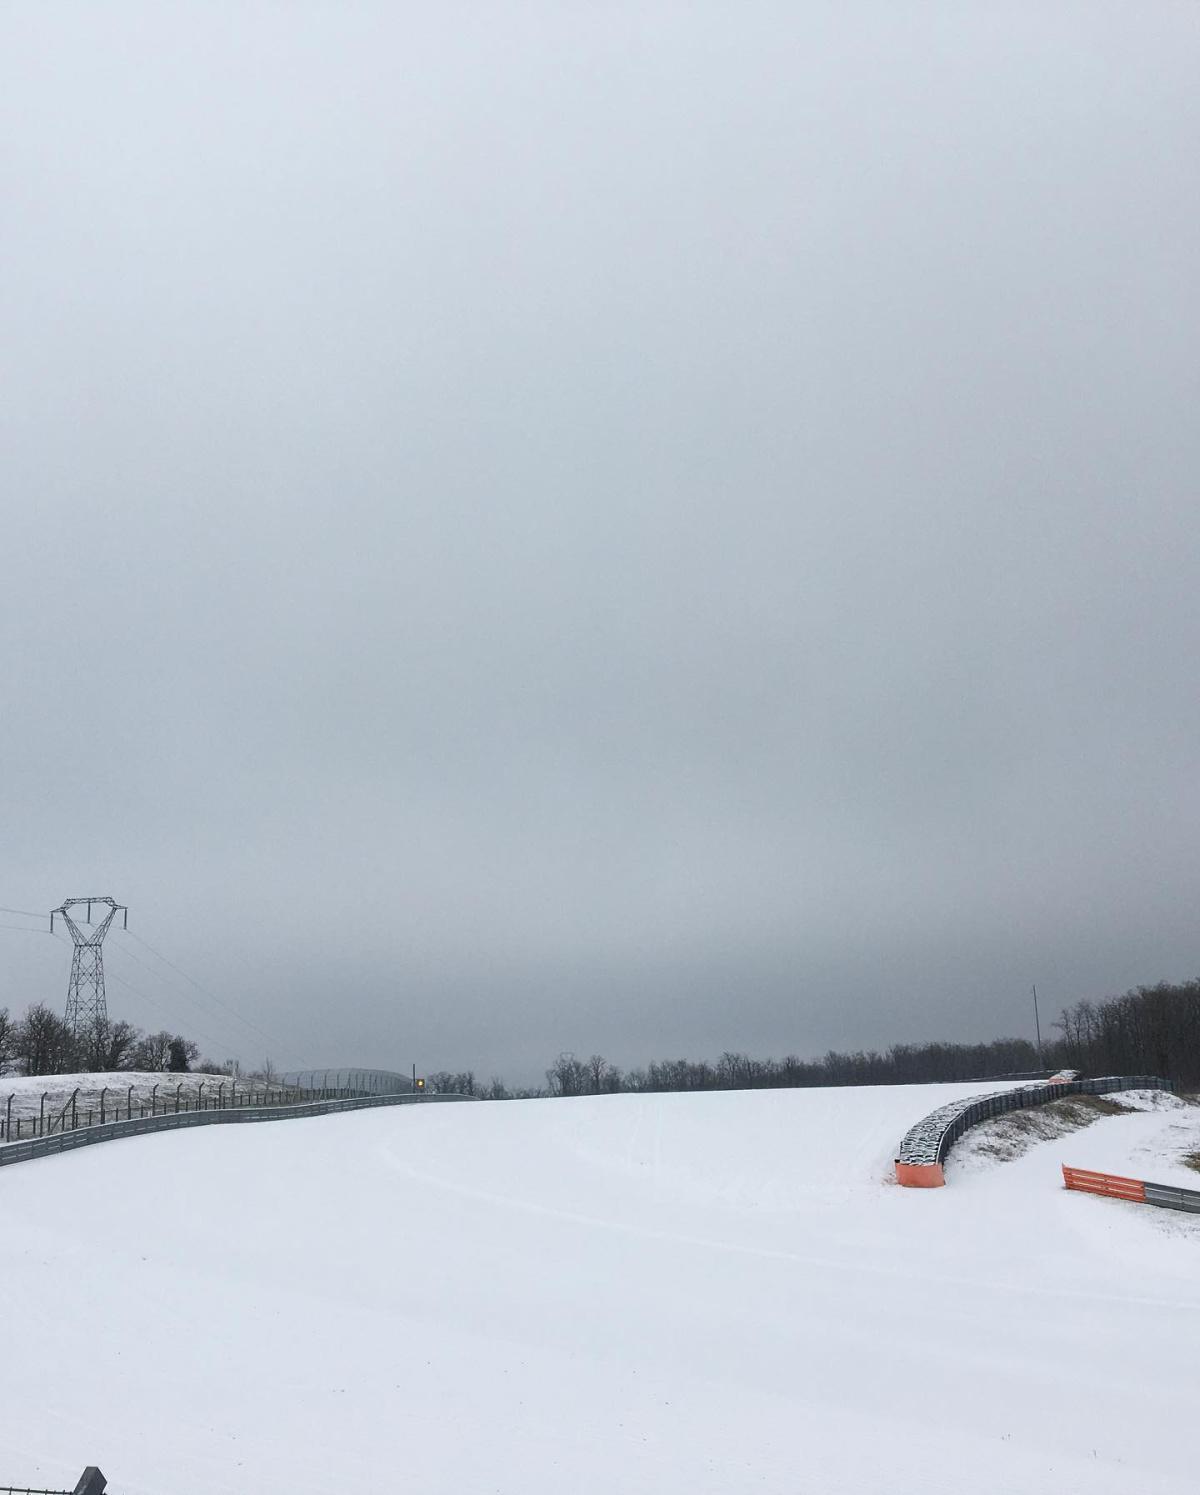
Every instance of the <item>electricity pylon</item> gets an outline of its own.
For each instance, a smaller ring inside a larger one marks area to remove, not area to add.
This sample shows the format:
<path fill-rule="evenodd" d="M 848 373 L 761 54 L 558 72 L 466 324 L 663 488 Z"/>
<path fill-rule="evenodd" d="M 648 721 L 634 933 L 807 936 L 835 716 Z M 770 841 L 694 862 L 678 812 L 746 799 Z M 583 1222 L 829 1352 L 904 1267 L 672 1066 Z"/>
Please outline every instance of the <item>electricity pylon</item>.
<path fill-rule="evenodd" d="M 107 1017 L 102 948 L 103 941 L 118 911 L 123 914 L 123 928 L 127 928 L 127 907 L 118 904 L 110 897 L 72 898 L 50 914 L 51 930 L 53 934 L 55 915 L 61 916 L 73 938 L 74 947 L 65 1022 L 73 1037 L 87 1031 L 95 1021 L 106 1022 Z M 81 905 L 87 905 L 87 930 L 81 929 L 68 911 Z M 107 907 L 108 913 L 95 928 L 91 927 L 93 904 Z"/>

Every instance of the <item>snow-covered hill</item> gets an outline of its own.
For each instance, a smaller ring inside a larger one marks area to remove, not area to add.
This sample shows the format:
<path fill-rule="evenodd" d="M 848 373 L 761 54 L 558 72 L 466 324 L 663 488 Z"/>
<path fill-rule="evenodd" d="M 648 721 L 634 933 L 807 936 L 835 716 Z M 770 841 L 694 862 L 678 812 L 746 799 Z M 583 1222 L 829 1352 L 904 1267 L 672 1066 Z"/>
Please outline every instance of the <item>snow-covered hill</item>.
<path fill-rule="evenodd" d="M 212 1099 L 221 1085 L 228 1096 L 232 1082 L 228 1076 L 199 1072 L 110 1071 L 24 1077 L 13 1075 L 0 1075 L 0 1117 L 11 1115 L 12 1119 L 38 1117 L 45 1095 L 45 1116 L 56 1116 L 75 1094 L 78 1114 L 85 1115 L 89 1110 L 98 1116 L 102 1089 L 106 1092 L 106 1104 L 111 1115 L 116 1107 L 123 1112 L 129 1102 L 136 1108 L 144 1103 L 148 1114 L 153 1094 L 159 1110 L 173 1102 L 177 1089 L 181 1089 L 185 1102 L 193 1104 L 200 1089 Z M 244 1093 L 255 1083 L 261 1091 L 265 1083 L 239 1079 L 237 1088 Z"/>
<path fill-rule="evenodd" d="M 1197 1336 L 1200 1331 L 1200 1221 L 1061 1191 L 1059 1160 L 1166 1178 L 1200 1142 L 1200 1109 L 1179 1107 L 1109 1118 L 1002 1165 L 979 1160 L 940 1191 L 904 1191 L 888 1181 L 894 1145 L 912 1120 L 970 1086 L 604 1097 L 389 1110 L 130 1140 L 0 1172 L 3 1265 L 0 1269 L 0 1478 L 55 1485 L 98 1461 L 122 1495 L 416 1488 L 444 1493 L 725 1495 L 745 1491 L 856 1495 L 1028 1494 L 1179 1495 L 1193 1488 Z"/>

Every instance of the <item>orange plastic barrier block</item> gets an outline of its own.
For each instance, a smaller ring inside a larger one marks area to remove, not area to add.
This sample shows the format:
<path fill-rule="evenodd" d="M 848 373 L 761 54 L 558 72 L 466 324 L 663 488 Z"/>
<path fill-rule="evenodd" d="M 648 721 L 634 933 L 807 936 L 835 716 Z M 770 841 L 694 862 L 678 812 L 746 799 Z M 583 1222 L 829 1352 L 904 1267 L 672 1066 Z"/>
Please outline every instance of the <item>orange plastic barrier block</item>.
<path fill-rule="evenodd" d="M 940 1163 L 928 1164 L 919 1164 L 903 1163 L 897 1160 L 895 1164 L 896 1178 L 899 1184 L 906 1187 L 931 1188 L 944 1186 L 945 1182 L 943 1167 Z"/>
<path fill-rule="evenodd" d="M 1134 1202 L 1145 1203 L 1145 1185 L 1143 1181 L 1061 1165 L 1066 1189 L 1093 1193 L 1107 1197 L 1121 1198 Z"/>

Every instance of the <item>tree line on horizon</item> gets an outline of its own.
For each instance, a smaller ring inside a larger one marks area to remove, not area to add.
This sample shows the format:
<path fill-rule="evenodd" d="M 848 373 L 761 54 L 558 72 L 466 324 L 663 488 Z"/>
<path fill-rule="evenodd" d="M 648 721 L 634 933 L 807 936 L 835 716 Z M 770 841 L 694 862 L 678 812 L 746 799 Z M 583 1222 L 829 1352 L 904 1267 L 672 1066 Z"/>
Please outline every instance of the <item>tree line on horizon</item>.
<path fill-rule="evenodd" d="M 11 1017 L 7 1008 L 0 1008 L 0 1076 L 15 1067 L 26 1076 L 50 1075 L 83 1072 L 144 1071 L 184 1073 L 196 1068 L 208 1073 L 230 1073 L 236 1067 L 231 1060 L 221 1064 L 200 1057 L 198 1045 L 187 1037 L 164 1030 L 150 1034 L 123 1020 L 96 1019 L 75 1035 L 62 1016 L 42 1002 L 32 1005 L 19 1020 Z"/>
<path fill-rule="evenodd" d="M 510 1087 L 498 1077 L 481 1084 L 473 1071 L 437 1071 L 426 1077 L 429 1091 L 473 1095 L 492 1100 L 605 1094 L 950 1082 L 1029 1077 L 1071 1067 L 1086 1074 L 1156 1074 L 1171 1080 L 1182 1090 L 1200 1090 L 1200 979 L 1141 987 L 1097 1001 L 1083 1000 L 1063 1010 L 1040 1054 L 1034 1042 L 1024 1038 L 1004 1038 L 977 1044 L 939 1042 L 894 1044 L 886 1050 L 830 1051 L 820 1058 L 760 1058 L 728 1051 L 715 1060 L 654 1059 L 643 1068 L 624 1070 L 597 1053 L 584 1058 L 565 1051 L 546 1069 L 544 1087 Z M 40 1002 L 15 1021 L 0 1007 L 0 1076 L 15 1067 L 26 1075 L 119 1071 L 241 1073 L 238 1061 L 201 1059 L 196 1042 L 165 1030 L 149 1034 L 122 1020 L 102 1019 L 74 1036 L 63 1018 Z M 275 1068 L 268 1059 L 253 1074 L 274 1078 Z"/>
<path fill-rule="evenodd" d="M 515 1099 L 600 1094 L 952 1082 L 1030 1078 L 1072 1068 L 1086 1074 L 1153 1074 L 1170 1079 L 1182 1090 L 1200 1089 L 1200 978 L 1183 983 L 1144 986 L 1098 1001 L 1083 1000 L 1064 1010 L 1052 1026 L 1056 1036 L 1038 1047 L 1026 1038 L 1004 1038 L 977 1044 L 937 1042 L 893 1045 L 885 1051 L 828 1052 L 820 1059 L 754 1057 L 729 1051 L 714 1061 L 681 1059 L 652 1061 L 643 1068 L 624 1071 L 597 1053 L 583 1059 L 564 1051 L 545 1072 L 545 1087 L 510 1088 L 498 1077 L 480 1085 L 473 1071 L 440 1071 L 428 1076 L 427 1085 L 435 1092 L 475 1095 L 487 1099 Z"/>

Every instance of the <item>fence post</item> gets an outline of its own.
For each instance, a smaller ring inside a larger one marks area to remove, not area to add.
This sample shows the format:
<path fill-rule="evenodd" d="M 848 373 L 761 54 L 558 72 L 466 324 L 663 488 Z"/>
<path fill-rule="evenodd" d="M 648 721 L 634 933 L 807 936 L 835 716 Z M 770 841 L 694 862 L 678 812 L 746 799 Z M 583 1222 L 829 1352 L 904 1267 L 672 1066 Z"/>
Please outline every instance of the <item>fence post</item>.
<path fill-rule="evenodd" d="M 127 1094 L 127 1120 L 132 1120 L 132 1102 L 134 1086 L 132 1084 L 128 1087 Z"/>
<path fill-rule="evenodd" d="M 10 1093 L 7 1101 L 4 1134 L 5 1140 L 11 1140 L 11 1136 L 12 1106 L 15 1093 Z"/>
<path fill-rule="evenodd" d="M 175 1105 L 175 1114 L 179 1114 L 181 1103 L 181 1097 L 183 1086 L 183 1082 L 179 1082 L 176 1088 Z"/>
<path fill-rule="evenodd" d="M 72 1130 L 77 1129 L 78 1121 L 77 1101 L 79 1090 L 77 1086 L 71 1097 L 71 1124 Z"/>
<path fill-rule="evenodd" d="M 151 1094 L 152 1106 L 152 1117 L 156 1115 L 157 1093 L 159 1086 L 157 1083 L 153 1086 Z"/>
<path fill-rule="evenodd" d="M 106 1119 L 105 1102 L 107 1087 L 102 1087 L 99 1098 L 100 1122 L 103 1125 Z"/>
<path fill-rule="evenodd" d="M 199 1084 L 197 1094 L 197 1109 L 204 1110 L 203 1097 L 204 1083 L 202 1080 Z"/>
<path fill-rule="evenodd" d="M 38 1135 L 45 1135 L 45 1105 L 48 1092 L 43 1092 L 41 1097 L 40 1104 L 38 1131 Z"/>
<path fill-rule="evenodd" d="M 89 1466 L 83 1471 L 71 1495 L 103 1495 L 107 1482 L 99 1468 L 95 1466 Z"/>

